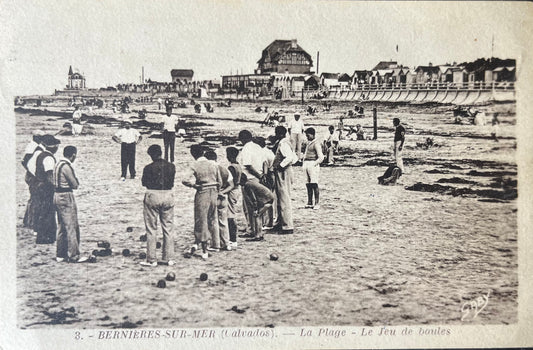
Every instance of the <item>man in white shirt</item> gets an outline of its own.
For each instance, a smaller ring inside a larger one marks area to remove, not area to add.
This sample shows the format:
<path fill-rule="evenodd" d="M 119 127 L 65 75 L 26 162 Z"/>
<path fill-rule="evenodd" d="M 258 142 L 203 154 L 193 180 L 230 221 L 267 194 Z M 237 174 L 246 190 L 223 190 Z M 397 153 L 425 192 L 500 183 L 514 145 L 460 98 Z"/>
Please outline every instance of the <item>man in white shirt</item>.
<path fill-rule="evenodd" d="M 55 208 L 53 204 L 54 191 L 53 176 L 53 171 L 56 161 L 53 155 L 57 152 L 60 141 L 51 135 L 44 135 L 41 139 L 42 148 L 35 151 L 32 157 L 35 160 L 30 159 L 29 164 L 28 171 L 34 175 L 36 180 L 36 189 L 34 198 L 36 211 L 34 229 L 37 233 L 36 244 L 51 244 L 55 242 L 57 228 L 55 218 Z"/>
<path fill-rule="evenodd" d="M 301 149 L 305 127 L 303 122 L 300 118 L 300 114 L 294 114 L 294 119 L 289 122 L 287 128 L 289 132 L 291 145 L 298 158 L 298 161 L 300 161 L 302 156 Z"/>
<path fill-rule="evenodd" d="M 174 154 L 176 131 L 176 124 L 178 124 L 179 120 L 178 116 L 172 114 L 172 108 L 167 108 L 166 113 L 162 120 L 162 127 L 164 146 L 164 159 L 169 162 L 169 148 L 170 150 L 170 162 L 173 163 L 174 161 Z"/>
<path fill-rule="evenodd" d="M 130 178 L 134 179 L 136 174 L 135 169 L 136 143 L 137 144 L 143 139 L 138 130 L 131 128 L 132 124 L 131 120 L 125 120 L 123 124 L 124 127 L 118 130 L 117 132 L 112 138 L 114 141 L 121 144 L 121 180 L 124 181 L 126 177 L 128 168 L 129 166 Z"/>
<path fill-rule="evenodd" d="M 264 174 L 263 167 L 265 160 L 265 155 L 263 150 L 257 143 L 253 142 L 253 136 L 249 130 L 241 130 L 238 136 L 239 141 L 244 145 L 241 152 L 241 163 L 243 170 L 243 174 L 245 174 L 247 181 L 254 181 L 259 183 Z M 243 189 L 243 209 L 250 231 L 253 231 L 253 225 L 255 218 L 253 215 L 253 209 L 246 204 L 252 202 L 246 198 L 246 193 Z M 243 237 L 253 238 L 256 236 L 254 232 L 249 232 Z"/>

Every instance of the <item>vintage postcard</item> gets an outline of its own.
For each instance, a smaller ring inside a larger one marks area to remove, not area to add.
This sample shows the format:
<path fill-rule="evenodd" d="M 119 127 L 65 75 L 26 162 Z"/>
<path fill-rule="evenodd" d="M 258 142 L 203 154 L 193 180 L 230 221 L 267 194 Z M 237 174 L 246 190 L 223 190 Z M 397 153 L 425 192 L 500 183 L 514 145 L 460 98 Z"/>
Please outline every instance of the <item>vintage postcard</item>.
<path fill-rule="evenodd" d="M 310 1 L 40 1 L 18 2 L 3 0 L 0 90 L 3 99 L 2 216 L 4 244 L 0 246 L 2 283 L 0 349 L 134 348 L 167 347 L 182 349 L 298 349 L 519 347 L 532 346 L 531 170 L 532 4 L 528 2 Z"/>

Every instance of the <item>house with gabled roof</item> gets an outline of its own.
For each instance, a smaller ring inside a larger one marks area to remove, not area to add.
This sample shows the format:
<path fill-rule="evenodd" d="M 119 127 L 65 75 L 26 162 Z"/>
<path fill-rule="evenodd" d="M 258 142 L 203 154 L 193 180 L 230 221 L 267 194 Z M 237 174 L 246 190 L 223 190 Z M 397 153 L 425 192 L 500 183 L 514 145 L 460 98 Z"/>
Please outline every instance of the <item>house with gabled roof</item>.
<path fill-rule="evenodd" d="M 256 64 L 258 64 L 257 73 L 261 74 L 270 73 L 308 74 L 314 62 L 311 57 L 303 48 L 299 46 L 296 39 L 290 40 L 275 40 L 262 51 L 262 55 Z"/>
<path fill-rule="evenodd" d="M 416 75 L 416 83 L 421 84 L 429 83 L 437 81 L 439 81 L 440 74 L 440 70 L 438 66 L 434 66 L 430 64 L 431 65 L 425 66 L 418 66 L 415 71 Z"/>
<path fill-rule="evenodd" d="M 322 85 L 329 88 L 333 87 L 337 87 L 340 86 L 339 83 L 339 73 L 322 73 L 320 76 L 320 81 L 321 85 Z"/>

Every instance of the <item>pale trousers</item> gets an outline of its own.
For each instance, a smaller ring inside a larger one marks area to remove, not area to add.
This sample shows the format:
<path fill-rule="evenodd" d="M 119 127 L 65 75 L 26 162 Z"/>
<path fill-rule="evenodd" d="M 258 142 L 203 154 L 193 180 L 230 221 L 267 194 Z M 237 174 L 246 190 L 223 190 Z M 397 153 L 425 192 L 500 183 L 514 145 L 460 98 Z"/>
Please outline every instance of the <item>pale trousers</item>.
<path fill-rule="evenodd" d="M 157 233 L 157 223 L 159 219 L 163 233 L 162 256 L 162 260 L 166 262 L 174 258 L 174 240 L 173 229 L 174 207 L 174 200 L 172 190 L 149 190 L 145 193 L 144 204 L 144 218 L 146 230 L 147 242 L 147 261 L 152 262 L 157 261 L 156 253 Z"/>
<path fill-rule="evenodd" d="M 395 141 L 394 144 L 394 159 L 396 163 L 396 167 L 397 165 L 402 171 L 403 174 L 404 172 L 403 160 L 402 157 L 403 151 L 399 150 L 399 147 L 401 143 L 401 141 Z"/>

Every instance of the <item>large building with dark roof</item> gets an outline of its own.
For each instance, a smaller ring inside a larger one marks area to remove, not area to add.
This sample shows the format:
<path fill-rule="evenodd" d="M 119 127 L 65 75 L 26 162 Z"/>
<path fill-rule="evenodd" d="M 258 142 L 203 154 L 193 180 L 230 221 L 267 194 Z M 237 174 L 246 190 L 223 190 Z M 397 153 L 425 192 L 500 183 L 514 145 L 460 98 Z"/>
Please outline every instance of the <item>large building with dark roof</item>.
<path fill-rule="evenodd" d="M 313 63 L 311 56 L 297 44 L 297 39 L 291 40 L 275 40 L 262 51 L 262 55 L 258 63 L 257 73 L 261 74 L 270 73 L 308 74 L 309 74 Z"/>
<path fill-rule="evenodd" d="M 194 71 L 190 69 L 172 69 L 171 71 L 171 75 L 172 83 L 188 83 L 192 81 L 194 75 Z"/>

